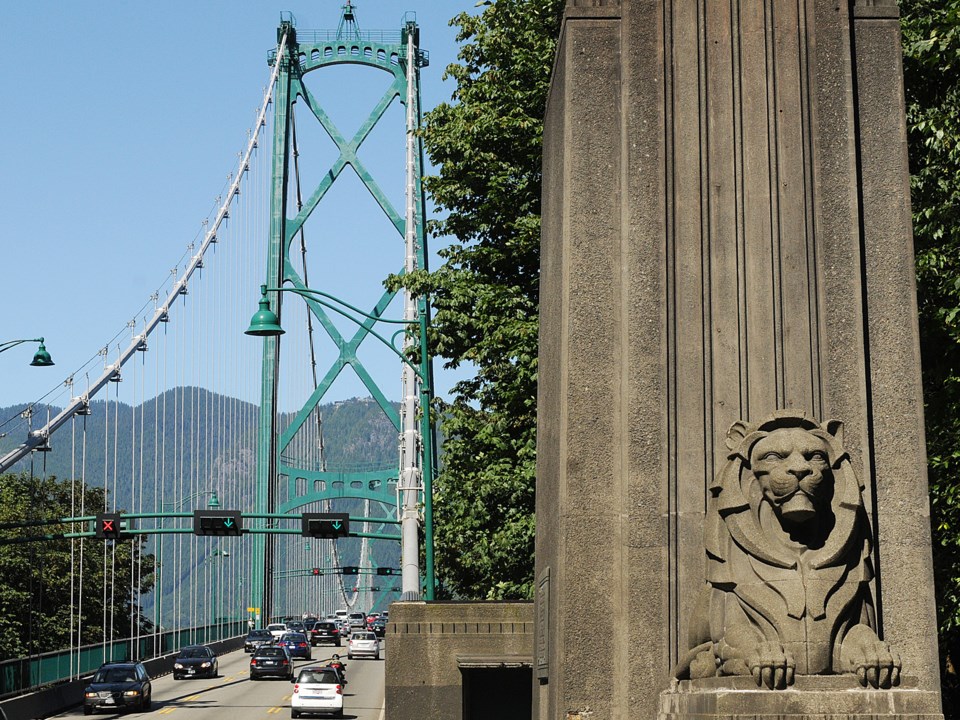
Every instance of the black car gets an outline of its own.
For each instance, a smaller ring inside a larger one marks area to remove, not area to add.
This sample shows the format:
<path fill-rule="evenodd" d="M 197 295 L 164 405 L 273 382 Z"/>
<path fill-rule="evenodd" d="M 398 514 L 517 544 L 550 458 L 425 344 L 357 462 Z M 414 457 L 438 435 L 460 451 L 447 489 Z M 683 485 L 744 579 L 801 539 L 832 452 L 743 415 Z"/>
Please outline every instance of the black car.
<path fill-rule="evenodd" d="M 248 653 L 253 652 L 258 646 L 272 644 L 275 640 L 273 634 L 269 631 L 265 629 L 256 629 L 250 631 L 244 642 L 244 651 Z"/>
<path fill-rule="evenodd" d="M 134 662 L 112 662 L 101 665 L 84 692 L 84 714 L 89 715 L 98 709 L 105 709 L 114 712 L 131 709 L 140 711 L 149 710 L 152 699 L 152 686 L 150 678 L 142 664 Z"/>
<path fill-rule="evenodd" d="M 179 680 L 185 677 L 218 677 L 218 664 L 217 657 L 213 650 L 205 646 L 197 645 L 184 647 L 174 661 L 173 670 L 173 680 Z"/>
<path fill-rule="evenodd" d="M 251 657 L 249 669 L 250 680 L 257 680 L 263 677 L 273 676 L 291 680 L 294 675 L 294 663 L 286 648 L 279 646 L 262 646 L 257 648 Z"/>
<path fill-rule="evenodd" d="M 384 637 L 385 633 L 385 629 L 388 621 L 385 617 L 379 615 L 373 622 L 371 626 L 371 630 L 380 638 Z"/>
<path fill-rule="evenodd" d="M 327 643 L 338 646 L 342 644 L 340 635 L 340 631 L 336 623 L 331 621 L 317 621 L 309 633 L 310 642 L 312 646 L 316 646 Z"/>

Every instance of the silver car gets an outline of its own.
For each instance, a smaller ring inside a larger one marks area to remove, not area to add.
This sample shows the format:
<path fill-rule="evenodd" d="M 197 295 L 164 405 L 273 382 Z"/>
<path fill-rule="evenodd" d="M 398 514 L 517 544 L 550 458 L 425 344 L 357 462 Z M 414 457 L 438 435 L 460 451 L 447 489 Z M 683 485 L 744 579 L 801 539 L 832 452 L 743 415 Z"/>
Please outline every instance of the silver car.
<path fill-rule="evenodd" d="M 375 633 L 368 631 L 356 631 L 351 636 L 348 645 L 348 658 L 352 659 L 355 657 L 370 657 L 379 660 L 380 654 L 380 643 Z"/>

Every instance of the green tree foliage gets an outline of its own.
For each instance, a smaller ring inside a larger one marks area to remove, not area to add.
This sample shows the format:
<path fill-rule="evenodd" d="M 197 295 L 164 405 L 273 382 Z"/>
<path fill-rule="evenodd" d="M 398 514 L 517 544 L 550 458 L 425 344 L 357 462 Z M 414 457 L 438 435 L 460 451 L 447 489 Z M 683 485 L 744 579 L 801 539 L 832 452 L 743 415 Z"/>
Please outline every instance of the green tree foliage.
<path fill-rule="evenodd" d="M 941 627 L 941 655 L 950 654 L 955 665 L 960 659 L 960 562 L 960 366 L 960 144 L 960 0 L 901 0 L 905 78 L 915 235 L 926 416 L 937 598 Z"/>
<path fill-rule="evenodd" d="M 131 592 L 131 578 L 136 576 L 140 593 L 149 592 L 153 585 L 153 556 L 142 554 L 144 541 L 124 541 L 113 544 L 85 539 L 81 560 L 80 543 L 62 539 L 20 543 L 15 541 L 31 536 L 68 532 L 69 526 L 16 527 L 26 522 L 48 520 L 79 515 L 80 502 L 90 515 L 104 506 L 104 490 L 54 478 L 38 479 L 25 474 L 0 476 L 0 658 L 12 658 L 70 647 L 71 597 L 75 610 L 81 607 L 77 593 L 81 572 L 84 591 L 82 609 L 74 619 L 74 633 L 79 624 L 82 644 L 98 643 L 105 637 L 121 638 L 130 636 L 131 628 L 148 630 L 151 624 L 141 616 L 138 593 Z M 71 567 L 73 571 L 74 592 L 71 596 Z"/>
<path fill-rule="evenodd" d="M 496 0 L 477 15 L 462 13 L 450 22 L 459 26 L 460 63 L 448 66 L 445 76 L 457 82 L 451 102 L 441 104 L 425 116 L 423 134 L 426 149 L 439 174 L 425 179 L 425 185 L 444 219 L 432 223 L 431 233 L 455 237 L 458 241 L 440 253 L 446 262 L 433 273 L 418 272 L 402 281 L 417 292 L 428 291 L 435 313 L 430 339 L 432 349 L 450 368 L 472 363 L 477 375 L 456 385 L 452 403 L 439 405 L 444 421 L 443 469 L 435 483 L 436 572 L 443 589 L 459 597 L 505 599 L 530 597 L 533 575 L 536 398 L 542 122 L 563 1 L 559 0 Z"/>

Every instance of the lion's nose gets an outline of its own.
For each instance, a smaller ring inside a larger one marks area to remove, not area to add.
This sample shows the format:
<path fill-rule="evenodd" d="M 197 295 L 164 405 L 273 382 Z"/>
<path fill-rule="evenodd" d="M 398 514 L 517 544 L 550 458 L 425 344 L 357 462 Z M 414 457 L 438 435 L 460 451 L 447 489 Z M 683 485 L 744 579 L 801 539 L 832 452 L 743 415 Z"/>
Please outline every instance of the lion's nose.
<path fill-rule="evenodd" d="M 799 482 L 801 480 L 813 472 L 808 463 L 795 462 L 790 464 L 787 470 L 788 473 L 796 477 Z"/>

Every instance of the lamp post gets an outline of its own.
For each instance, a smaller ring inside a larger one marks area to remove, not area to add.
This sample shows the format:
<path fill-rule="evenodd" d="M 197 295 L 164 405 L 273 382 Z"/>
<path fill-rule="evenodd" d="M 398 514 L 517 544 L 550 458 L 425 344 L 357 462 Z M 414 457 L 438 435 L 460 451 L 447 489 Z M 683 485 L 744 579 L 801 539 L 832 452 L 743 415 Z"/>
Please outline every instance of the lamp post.
<path fill-rule="evenodd" d="M 0 354 L 22 344 L 35 342 L 40 344 L 29 365 L 39 367 L 47 367 L 55 365 L 49 353 L 46 349 L 44 343 L 44 337 L 32 339 L 22 339 L 9 341 L 0 343 Z"/>
<path fill-rule="evenodd" d="M 216 614 L 210 626 L 217 625 L 217 639 L 222 641 L 222 596 L 219 591 L 223 586 L 222 578 L 223 566 L 223 562 L 217 562 L 212 583 L 214 595 L 217 599 Z M 212 558 L 218 559 L 230 557 L 230 553 L 217 547 L 212 552 L 207 559 Z M 211 613 L 215 612 L 211 606 Z"/>
<path fill-rule="evenodd" d="M 365 325 L 343 307 L 373 322 L 403 325 L 407 329 L 416 325 L 419 330 L 419 351 L 420 363 L 418 367 L 389 341 L 370 327 L 367 332 L 394 353 L 404 364 L 405 371 L 413 374 L 419 383 L 420 406 L 421 410 L 422 473 L 424 500 L 424 524 L 426 600 L 433 600 L 435 587 L 432 506 L 433 454 L 431 423 L 429 413 L 432 390 L 430 362 L 427 350 L 427 312 L 419 312 L 417 318 L 411 315 L 408 307 L 403 320 L 394 320 L 368 314 L 326 292 L 302 287 L 270 287 L 262 284 L 258 310 L 254 315 L 245 334 L 265 338 L 275 338 L 284 333 L 277 315 L 271 310 L 267 293 L 291 292 L 329 309 L 359 325 Z M 417 568 L 417 521 L 415 500 L 409 497 L 404 500 L 404 513 L 401 521 L 403 584 L 405 594 L 419 586 L 419 577 L 411 578 L 408 568 Z M 413 447 L 408 447 L 406 452 L 413 452 Z M 414 494 L 407 485 L 409 496 Z M 408 437 L 407 444 L 413 444 Z"/>
<path fill-rule="evenodd" d="M 157 643 L 159 643 L 161 628 L 161 616 L 163 591 L 162 576 L 163 541 L 165 536 L 162 534 L 157 537 L 157 558 L 156 563 L 157 571 L 154 622 L 157 635 Z M 178 501 L 160 504 L 161 513 L 166 509 L 177 511 L 193 500 L 207 495 L 211 496 L 207 503 L 207 508 L 213 510 L 219 509 L 221 505 L 216 489 L 200 491 Z M 160 648 L 155 644 L 155 654 L 160 655 Z M 163 518 L 160 518 L 161 528 L 163 523 Z"/>

